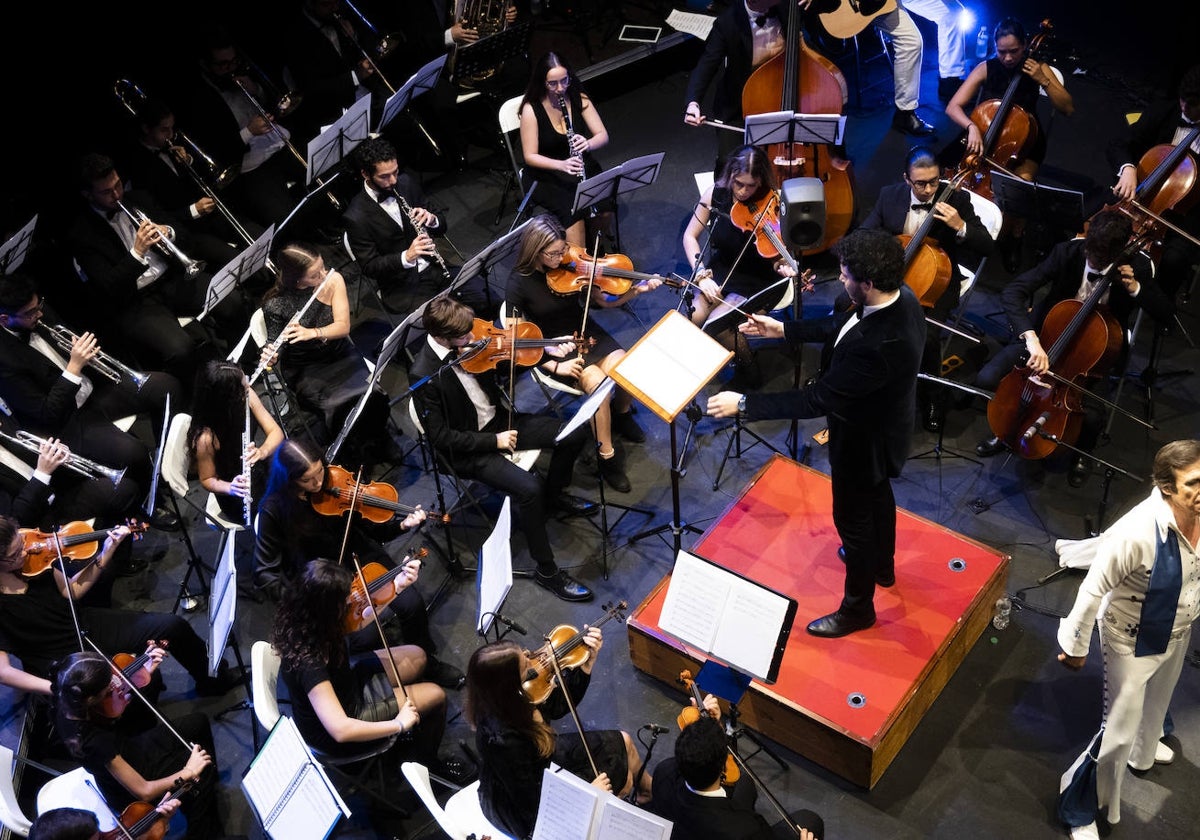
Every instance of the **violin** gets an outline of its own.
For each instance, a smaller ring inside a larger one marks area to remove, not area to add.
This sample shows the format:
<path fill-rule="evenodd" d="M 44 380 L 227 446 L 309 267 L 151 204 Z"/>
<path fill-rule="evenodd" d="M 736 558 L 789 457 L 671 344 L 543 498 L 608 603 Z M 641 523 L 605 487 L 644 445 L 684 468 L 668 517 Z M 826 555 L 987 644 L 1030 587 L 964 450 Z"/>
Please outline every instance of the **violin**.
<path fill-rule="evenodd" d="M 385 523 L 391 520 L 398 514 L 407 514 L 415 511 L 416 507 L 398 503 L 398 491 L 394 486 L 383 482 L 372 482 L 358 485 L 355 493 L 356 477 L 344 468 L 332 464 L 327 466 L 325 485 L 321 490 L 309 496 L 312 507 L 318 513 L 331 516 L 339 516 L 353 508 L 367 520 L 377 523 Z M 449 522 L 448 514 L 428 511 L 429 516 L 440 517 L 444 524 Z"/>
<path fill-rule="evenodd" d="M 559 267 L 547 271 L 547 283 L 554 293 L 565 296 L 579 292 L 593 283 L 605 293 L 618 297 L 629 292 L 634 281 L 661 280 L 664 284 L 678 288 L 682 286 L 680 282 L 659 275 L 635 271 L 630 257 L 620 254 L 611 254 L 597 259 L 588 254 L 584 247 L 568 244 Z"/>
<path fill-rule="evenodd" d="M 522 692 L 533 704 L 542 704 L 554 690 L 556 670 L 577 668 L 585 662 L 589 655 L 589 649 L 584 642 L 586 631 L 563 623 L 554 628 L 548 636 L 547 642 L 535 651 L 526 651 L 530 664 L 522 682 Z M 628 606 L 625 600 L 614 605 L 611 603 L 604 605 L 605 615 L 588 627 L 599 627 L 611 619 L 624 620 L 623 612 Z"/>
<path fill-rule="evenodd" d="M 476 374 L 495 368 L 498 364 L 514 364 L 522 366 L 532 366 L 540 363 L 545 348 L 572 341 L 580 347 L 582 353 L 595 344 L 595 340 L 576 335 L 570 339 L 545 339 L 536 324 L 526 321 L 517 322 L 507 327 L 499 327 L 487 321 L 475 318 L 471 335 L 475 346 L 465 348 L 459 364 L 463 370 Z"/>
<path fill-rule="evenodd" d="M 31 528 L 20 528 L 19 532 L 24 541 L 25 560 L 21 571 L 22 575 L 31 577 L 40 574 L 50 568 L 57 560 L 59 550 L 65 559 L 78 560 L 89 560 L 93 558 L 111 529 L 92 530 L 86 521 L 76 521 L 62 525 L 57 532 L 45 532 Z M 127 520 L 125 524 L 134 539 L 141 539 L 148 526 L 135 520 Z"/>
<path fill-rule="evenodd" d="M 139 689 L 144 689 L 150 682 L 153 673 L 144 667 L 150 662 L 150 652 L 151 646 L 143 653 L 139 655 L 124 653 L 115 654 L 111 659 L 114 673 L 111 678 L 110 688 L 99 705 L 100 714 L 109 719 L 121 718 L 133 695 L 128 685 L 129 682 Z M 168 643 L 165 639 L 156 643 L 159 648 L 167 649 Z"/>
<path fill-rule="evenodd" d="M 701 717 L 707 717 L 710 713 L 703 707 L 703 699 L 690 671 L 685 669 L 680 672 L 678 680 L 691 694 L 696 705 L 684 706 L 677 718 L 677 722 L 681 730 L 694 723 Z M 735 785 L 740 778 L 740 770 L 735 759 L 730 753 L 726 758 L 726 763 L 722 775 L 722 785 Z"/>
<path fill-rule="evenodd" d="M 428 549 L 423 546 L 405 557 L 403 561 L 392 569 L 388 569 L 381 564 L 372 562 L 362 566 L 362 579 L 355 575 L 348 599 L 349 608 L 343 626 L 344 632 L 348 634 L 364 629 L 375 619 L 368 609 L 376 615 L 390 604 L 400 594 L 394 585 L 395 579 L 404 572 L 407 565 L 414 561 L 419 563 L 428 555 Z M 364 591 L 362 580 L 366 580 L 366 590 Z"/>
<path fill-rule="evenodd" d="M 162 840 L 166 835 L 169 828 L 170 816 L 157 811 L 157 806 L 146 801 L 138 800 L 131 803 L 124 808 L 118 818 L 119 825 L 110 830 L 99 833 L 101 840 L 127 840 L 130 836 L 136 840 Z M 164 801 L 181 797 L 196 783 L 189 780 L 176 787 L 164 797 Z"/>

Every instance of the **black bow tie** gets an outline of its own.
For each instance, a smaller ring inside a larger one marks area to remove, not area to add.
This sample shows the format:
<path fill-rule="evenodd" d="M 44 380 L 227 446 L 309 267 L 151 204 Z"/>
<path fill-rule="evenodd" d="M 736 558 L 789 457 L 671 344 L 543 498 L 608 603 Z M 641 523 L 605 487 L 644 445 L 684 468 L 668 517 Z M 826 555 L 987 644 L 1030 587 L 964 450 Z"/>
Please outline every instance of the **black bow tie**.
<path fill-rule="evenodd" d="M 779 15 L 778 6 L 773 6 L 762 14 L 757 16 L 754 21 L 757 27 L 761 28 L 766 24 L 767 19 L 772 18 L 778 19 Z"/>
<path fill-rule="evenodd" d="M 1179 122 L 1178 127 L 1190 130 L 1198 125 L 1200 125 L 1200 121 L 1196 122 L 1189 121 L 1185 118 L 1181 118 Z"/>
<path fill-rule="evenodd" d="M 911 210 L 916 211 L 922 211 L 929 212 L 932 207 L 932 202 L 927 203 L 915 203 L 911 205 Z"/>
<path fill-rule="evenodd" d="M 381 191 L 376 194 L 377 201 L 381 204 L 391 198 L 394 198 L 393 194 L 389 192 L 383 192 Z"/>
<path fill-rule="evenodd" d="M 1102 272 L 1087 271 L 1085 277 L 1087 282 L 1091 283 L 1095 283 L 1099 281 L 1103 276 Z"/>
<path fill-rule="evenodd" d="M 116 216 L 119 211 L 114 209 L 115 210 L 108 210 L 104 211 L 104 213 L 106 220 L 111 222 Z"/>

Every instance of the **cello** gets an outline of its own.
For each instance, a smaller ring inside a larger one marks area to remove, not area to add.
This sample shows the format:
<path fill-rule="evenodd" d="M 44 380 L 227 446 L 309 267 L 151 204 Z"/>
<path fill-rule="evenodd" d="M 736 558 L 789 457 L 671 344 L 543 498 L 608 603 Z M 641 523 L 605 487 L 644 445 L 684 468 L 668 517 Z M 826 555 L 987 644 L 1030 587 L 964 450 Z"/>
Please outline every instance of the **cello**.
<path fill-rule="evenodd" d="M 1162 234 L 1156 227 L 1167 227 L 1199 246 L 1200 241 L 1161 216 L 1166 211 L 1186 212 L 1193 207 L 1198 196 L 1195 190 L 1199 164 L 1191 146 L 1200 139 L 1200 125 L 1195 125 L 1178 144 L 1157 144 L 1143 154 L 1136 166 L 1138 185 L 1132 199 L 1120 201 L 1110 208 L 1119 210 L 1130 216 L 1134 224 L 1134 235 L 1158 239 Z"/>
<path fill-rule="evenodd" d="M 782 0 L 780 5 L 789 4 L 784 51 L 765 62 L 753 71 L 743 88 L 742 111 L 745 116 L 782 111 L 809 114 L 841 114 L 847 89 L 844 77 L 834 63 L 806 44 L 801 27 L 802 12 L 797 0 Z M 823 240 L 820 244 L 801 252 L 804 256 L 823 252 L 848 233 L 855 216 L 854 183 L 849 163 L 843 168 L 835 165 L 831 155 L 822 153 L 823 144 L 787 142 L 769 145 L 766 150 L 773 163 L 779 181 L 800 177 L 814 177 L 823 182 L 826 218 Z"/>
<path fill-rule="evenodd" d="M 913 235 L 900 234 L 896 237 L 904 247 L 904 281 L 915 293 L 923 307 L 932 308 L 946 290 L 953 275 L 953 266 L 947 253 L 936 242 L 927 241 L 929 232 L 937 219 L 931 208 Z M 940 185 L 931 202 L 933 206 L 947 200 L 969 173 L 963 172 L 949 183 Z"/>

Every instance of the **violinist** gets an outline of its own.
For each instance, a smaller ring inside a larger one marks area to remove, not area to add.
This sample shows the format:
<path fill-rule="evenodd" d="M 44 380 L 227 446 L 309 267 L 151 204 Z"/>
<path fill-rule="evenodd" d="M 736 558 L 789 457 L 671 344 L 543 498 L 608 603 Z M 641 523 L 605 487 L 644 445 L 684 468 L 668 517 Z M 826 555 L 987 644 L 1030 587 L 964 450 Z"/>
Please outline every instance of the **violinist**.
<path fill-rule="evenodd" d="M 473 311 L 452 298 L 441 295 L 428 303 L 423 320 L 428 338 L 417 354 L 409 375 L 414 379 L 433 376 L 413 394 L 425 431 L 439 459 L 461 477 L 475 479 L 511 496 L 536 567 L 534 581 L 566 601 L 590 601 L 593 592 L 556 565 L 546 526 L 547 509 L 569 515 L 589 515 L 597 510 L 595 503 L 564 492 L 572 478 L 575 462 L 587 439 L 587 429 L 581 426 L 556 445 L 555 441 L 560 425 L 554 417 L 507 412 L 494 369 L 475 375 L 453 364 L 461 349 L 472 341 Z M 516 449 L 553 449 L 545 479 L 514 464 L 506 455 Z M 569 342 L 549 350 L 561 357 L 575 348 Z"/>
<path fill-rule="evenodd" d="M 935 219 L 928 231 L 927 238 L 947 253 L 951 267 L 951 280 L 928 314 L 944 323 L 959 301 L 962 277 L 959 265 L 967 254 L 982 258 L 994 252 L 994 240 L 975 212 L 970 198 L 964 190 L 955 189 L 941 201 L 933 203 L 939 192 L 945 189 L 941 168 L 932 150 L 922 145 L 910 150 L 906 160 L 903 182 L 884 187 L 862 228 L 882 230 L 893 235 L 914 235 L 931 213 Z M 918 381 L 918 413 L 924 427 L 931 432 L 939 432 L 943 420 L 942 401 L 933 399 L 930 386 Z M 928 329 L 921 371 L 938 377 L 941 373 L 941 333 Z"/>
<path fill-rule="evenodd" d="M 1085 237 L 1057 244 L 1040 264 L 1014 278 L 1003 290 L 1001 298 L 1015 340 L 990 359 L 977 375 L 976 386 L 993 392 L 1005 375 L 1021 364 L 1036 375 L 1050 370 L 1050 360 L 1039 336 L 1048 312 L 1057 303 L 1069 300 L 1086 300 L 1093 287 L 1124 252 L 1133 234 L 1130 219 L 1118 210 L 1103 210 L 1090 219 Z M 1171 318 L 1174 308 L 1155 280 L 1150 260 L 1140 252 L 1127 262 L 1116 266 L 1117 274 L 1101 304 L 1120 326 L 1122 337 L 1121 358 L 1128 354 L 1128 332 L 1134 310 L 1141 307 L 1162 324 Z M 1093 450 L 1103 423 L 1103 415 L 1097 409 L 1085 411 L 1076 447 L 1088 453 Z M 1071 486 L 1078 487 L 1084 483 L 1091 464 L 1084 455 L 1075 456 L 1067 477 Z M 977 455 L 989 457 L 1006 448 L 1001 435 L 994 435 L 976 446 Z M 1045 295 L 1035 302 L 1039 291 L 1045 289 Z M 1118 369 L 1123 369 L 1123 362 L 1117 362 Z"/>
<path fill-rule="evenodd" d="M 1164 101 L 1147 108 L 1133 125 L 1128 136 L 1114 142 L 1108 151 L 1109 160 L 1118 171 L 1118 181 L 1113 191 L 1119 199 L 1128 200 L 1133 198 L 1138 187 L 1138 163 L 1149 150 L 1158 145 L 1178 146 L 1200 121 L 1200 65 L 1195 65 L 1185 72 L 1179 83 L 1177 100 Z M 1177 292 L 1192 275 L 1192 267 L 1200 258 L 1200 246 L 1169 229 L 1164 232 L 1161 251 L 1157 264 L 1156 279 L 1169 299 L 1174 299 Z M 1170 220 L 1195 238 L 1200 238 L 1200 202 L 1195 201 L 1195 185 L 1187 198 L 1193 203 L 1186 211 L 1169 213 Z M 1200 139 L 1192 144 L 1193 164 L 1200 153 Z"/>
<path fill-rule="evenodd" d="M 523 675 L 530 670 L 530 654 L 511 641 L 499 641 L 477 648 L 468 663 L 466 717 L 475 732 L 475 745 L 480 758 L 479 804 L 489 821 L 515 838 L 529 838 L 535 827 L 541 792 L 543 772 L 553 762 L 601 790 L 628 797 L 643 763 L 629 733 L 615 730 L 557 733 L 550 723 L 567 715 L 571 709 L 561 687 L 557 687 L 544 702 L 536 706 L 522 692 Z M 590 655 L 577 667 L 561 671 L 572 704 L 578 704 L 586 693 L 603 638 L 599 627 L 590 627 L 582 637 Z M 649 772 L 641 774 L 638 803 L 649 802 L 653 779 Z"/>
<path fill-rule="evenodd" d="M 715 183 L 699 200 L 683 234 L 683 246 L 687 260 L 694 270 L 700 294 L 692 297 L 692 321 L 734 352 L 735 375 L 728 385 L 733 390 L 752 390 L 761 386 L 761 375 L 755 366 L 749 344 L 738 336 L 736 325 L 746 317 L 741 312 L 767 312 L 784 295 L 785 287 L 777 281 L 796 274 L 781 255 L 763 256 L 756 246 L 753 222 L 768 201 L 775 201 L 778 184 L 767 154 L 759 147 L 743 145 L 729 154 Z M 746 230 L 735 224 L 731 215 L 736 204 L 741 204 L 751 222 Z M 704 237 L 706 226 L 710 229 L 705 243 Z"/>
<path fill-rule="evenodd" d="M 334 757 L 357 749 L 357 745 L 396 736 L 407 737 L 417 760 L 459 785 L 471 781 L 466 765 L 454 759 L 439 759 L 437 752 L 446 723 L 446 696 L 443 689 L 428 680 L 425 651 L 413 644 L 393 645 L 390 650 L 353 651 L 349 645 L 343 628 L 356 569 L 320 559 L 309 562 L 278 606 L 270 639 L 281 660 L 280 676 L 288 691 L 296 724 L 307 744 Z"/>
<path fill-rule="evenodd" d="M 608 295 L 597 285 L 590 286 L 590 300 L 585 300 L 583 294 L 560 295 L 548 285 L 548 272 L 559 267 L 570 250 L 562 227 L 552 216 L 542 215 L 530 220 L 522 235 L 515 265 L 506 289 L 505 302 L 512 314 L 537 325 L 546 337 L 567 337 L 580 333 L 591 343 L 584 356 L 550 358 L 541 366 L 544 371 L 588 393 L 594 391 L 624 355 L 624 348 L 593 318 L 582 324 L 583 309 L 619 307 L 639 295 L 659 288 L 662 278 L 652 277 L 633 284 L 623 295 Z M 632 394 L 615 387 L 610 403 L 601 405 L 594 418 L 600 470 L 607 484 L 618 492 L 629 492 L 631 485 L 625 472 L 623 451 L 614 446 L 613 431 L 632 443 L 645 442 L 645 434 L 632 415 Z"/>
<path fill-rule="evenodd" d="M 54 663 L 81 647 L 68 598 L 68 582 L 57 568 L 28 578 L 20 574 L 25 562 L 24 543 L 16 520 L 0 515 L 0 546 L 6 546 L 0 565 L 0 683 L 29 693 L 50 694 L 49 679 Z M 75 611 L 81 627 L 103 650 L 115 652 L 144 651 L 147 638 L 166 641 L 174 658 L 193 678 L 198 696 L 220 696 L 242 681 L 222 663 L 217 677 L 209 677 L 206 645 L 189 623 L 175 614 L 104 608 L 78 604 Z M 70 577 L 70 593 L 76 599 L 85 595 L 108 566 L 118 545 L 128 537 L 129 529 L 122 525 L 111 530 L 94 561 Z M 20 669 L 9 660 L 10 655 L 20 659 Z"/>
<path fill-rule="evenodd" d="M 188 840 L 208 840 L 224 836 L 218 801 L 219 771 L 216 764 L 214 742 L 208 718 L 203 712 L 193 712 L 165 721 L 157 721 L 151 728 L 133 733 L 100 711 L 114 689 L 112 663 L 92 650 L 68 654 L 56 667 L 53 683 L 56 730 L 69 754 L 93 775 L 107 803 L 118 813 L 134 801 L 156 803 L 186 784 L 188 792 L 178 795 L 187 821 Z"/>
<path fill-rule="evenodd" d="M 729 754 L 729 738 L 720 719 L 720 710 L 716 698 L 710 694 L 704 698 L 703 707 L 706 714 L 684 728 L 676 738 L 673 757 L 665 758 L 655 769 L 650 810 L 673 823 L 673 836 L 695 840 L 767 840 L 772 837 L 798 837 L 795 831 L 785 834 L 781 825 L 774 828 L 754 809 L 758 794 L 754 780 L 743 774 L 731 785 L 726 784 L 724 774 Z M 801 828 L 799 840 L 822 840 L 824 833 L 823 819 L 812 810 L 802 809 L 789 815 L 790 821 Z"/>

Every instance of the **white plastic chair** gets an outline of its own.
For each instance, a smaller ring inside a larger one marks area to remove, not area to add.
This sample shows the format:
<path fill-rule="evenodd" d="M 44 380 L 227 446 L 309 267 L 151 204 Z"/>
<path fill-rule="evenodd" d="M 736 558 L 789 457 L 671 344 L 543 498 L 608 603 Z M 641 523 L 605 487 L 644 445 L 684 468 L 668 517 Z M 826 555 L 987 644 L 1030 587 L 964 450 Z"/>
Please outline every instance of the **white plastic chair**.
<path fill-rule="evenodd" d="M 80 767 L 52 778 L 43 784 L 37 795 L 37 811 L 39 815 L 56 808 L 68 807 L 84 809 L 96 815 L 101 832 L 107 832 L 116 829 L 116 821 L 111 812 L 99 794 L 94 777 L 84 767 Z"/>
<path fill-rule="evenodd" d="M 475 830 L 478 836 L 490 835 L 495 840 L 516 840 L 491 824 L 483 813 L 478 797 L 479 781 L 477 780 L 452 795 L 446 802 L 445 811 L 448 816 L 455 824 L 468 826 Z M 482 833 L 478 830 L 483 827 Z"/>
<path fill-rule="evenodd" d="M 479 836 L 479 834 L 470 830 L 464 825 L 460 824 L 449 815 L 438 801 L 432 786 L 432 781 L 427 767 L 421 763 L 409 761 L 401 764 L 402 773 L 443 832 L 453 840 L 466 840 L 470 836 Z"/>
<path fill-rule="evenodd" d="M 15 764 L 13 752 L 9 747 L 0 744 L 0 823 L 13 833 L 23 837 L 27 837 L 32 823 L 23 811 L 17 799 L 13 778 Z"/>
<path fill-rule="evenodd" d="M 1003 220 L 1002 211 L 996 203 L 970 191 L 966 190 L 976 214 L 994 240 L 999 234 Z M 977 279 L 982 273 L 987 263 L 987 256 L 981 259 L 974 272 L 959 264 L 959 269 L 963 278 L 960 285 L 960 299 L 954 325 L 958 324 L 964 315 L 971 296 L 975 288 Z"/>

